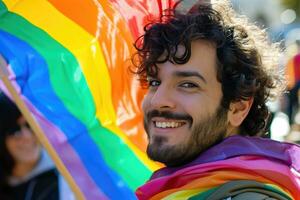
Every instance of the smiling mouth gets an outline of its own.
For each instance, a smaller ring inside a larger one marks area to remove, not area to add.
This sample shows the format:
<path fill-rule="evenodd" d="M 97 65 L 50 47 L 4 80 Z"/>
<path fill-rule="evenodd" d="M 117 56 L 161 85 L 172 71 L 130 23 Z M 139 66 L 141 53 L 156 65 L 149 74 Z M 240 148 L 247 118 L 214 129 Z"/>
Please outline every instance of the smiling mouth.
<path fill-rule="evenodd" d="M 183 122 L 176 122 L 172 121 L 164 122 L 159 121 L 155 121 L 153 122 L 155 127 L 158 128 L 164 128 L 162 129 L 171 128 L 178 128 L 184 125 L 185 124 L 187 123 Z"/>

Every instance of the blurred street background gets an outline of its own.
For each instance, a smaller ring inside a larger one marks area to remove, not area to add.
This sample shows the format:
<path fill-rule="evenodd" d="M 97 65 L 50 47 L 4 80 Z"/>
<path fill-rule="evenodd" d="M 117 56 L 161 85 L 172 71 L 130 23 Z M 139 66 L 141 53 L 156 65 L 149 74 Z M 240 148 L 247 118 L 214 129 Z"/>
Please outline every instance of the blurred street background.
<path fill-rule="evenodd" d="M 299 106 L 300 67 L 300 0 L 240 0 L 231 0 L 234 8 L 239 13 L 248 16 L 251 20 L 256 22 L 257 25 L 266 29 L 272 41 L 279 42 L 283 50 L 280 60 L 280 69 L 286 74 L 287 80 L 287 91 L 281 98 L 274 102 L 269 102 L 269 107 L 272 114 L 270 122 L 270 131 L 271 138 L 281 141 L 287 141 L 300 143 L 300 118 Z"/>

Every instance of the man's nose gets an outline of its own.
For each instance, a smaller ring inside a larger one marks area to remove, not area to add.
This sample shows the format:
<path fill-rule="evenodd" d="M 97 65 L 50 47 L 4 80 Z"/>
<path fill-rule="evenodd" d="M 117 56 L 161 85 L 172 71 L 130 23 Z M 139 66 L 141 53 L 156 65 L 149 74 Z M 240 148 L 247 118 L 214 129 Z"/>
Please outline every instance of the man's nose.
<path fill-rule="evenodd" d="M 175 97 L 172 90 L 162 85 L 160 85 L 155 92 L 151 99 L 151 106 L 155 109 L 171 109 L 175 108 L 176 104 L 175 101 Z"/>

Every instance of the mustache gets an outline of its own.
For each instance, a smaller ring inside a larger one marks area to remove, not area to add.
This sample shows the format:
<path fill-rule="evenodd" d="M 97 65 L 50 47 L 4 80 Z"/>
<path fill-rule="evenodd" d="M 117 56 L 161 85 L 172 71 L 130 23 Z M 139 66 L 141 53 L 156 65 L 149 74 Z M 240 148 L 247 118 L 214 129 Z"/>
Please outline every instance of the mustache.
<path fill-rule="evenodd" d="M 183 120 L 188 121 L 191 125 L 193 120 L 192 117 L 190 115 L 181 113 L 176 113 L 168 111 L 161 111 L 155 110 L 151 110 L 146 114 L 147 120 L 148 121 L 149 121 L 154 117 L 162 117 L 162 118 L 178 120 Z"/>

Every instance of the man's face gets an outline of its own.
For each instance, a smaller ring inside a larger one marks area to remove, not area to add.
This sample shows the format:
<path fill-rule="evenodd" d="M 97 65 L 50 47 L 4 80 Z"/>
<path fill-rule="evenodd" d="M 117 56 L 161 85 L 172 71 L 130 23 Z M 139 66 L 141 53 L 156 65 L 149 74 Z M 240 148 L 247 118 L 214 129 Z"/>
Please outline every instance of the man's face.
<path fill-rule="evenodd" d="M 157 77 L 149 77 L 149 90 L 143 102 L 144 120 L 145 129 L 147 133 L 149 141 L 147 149 L 148 156 L 152 159 L 163 163 L 169 166 L 178 166 L 190 161 L 208 148 L 221 140 L 225 137 L 227 126 L 227 111 L 220 106 L 222 95 L 221 84 L 217 81 L 216 74 L 216 48 L 210 43 L 202 40 L 193 42 L 191 48 L 192 52 L 190 60 L 186 64 L 178 65 L 167 62 L 158 65 L 159 71 Z M 178 54 L 182 53 L 183 48 L 178 48 Z"/>

